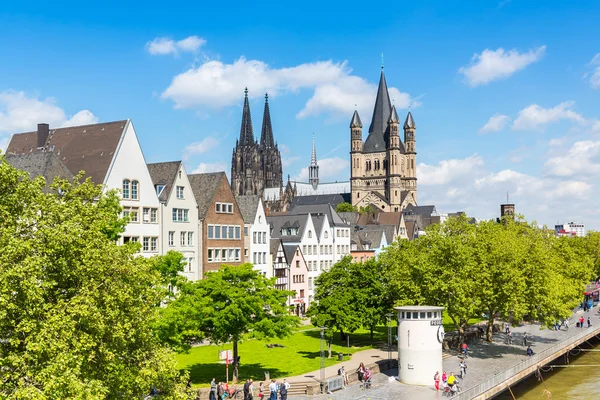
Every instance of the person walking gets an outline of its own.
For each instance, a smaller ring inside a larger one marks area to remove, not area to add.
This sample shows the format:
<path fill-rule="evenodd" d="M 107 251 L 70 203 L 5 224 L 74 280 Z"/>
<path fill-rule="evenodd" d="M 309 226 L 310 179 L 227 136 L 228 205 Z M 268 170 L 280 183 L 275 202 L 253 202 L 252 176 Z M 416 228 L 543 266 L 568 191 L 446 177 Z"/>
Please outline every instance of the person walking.
<path fill-rule="evenodd" d="M 584 326 L 584 324 L 585 320 L 583 316 L 581 316 L 579 320 L 580 326 L 582 329 Z"/>
<path fill-rule="evenodd" d="M 217 390 L 217 385 L 215 381 L 215 377 L 211 380 L 210 387 L 209 400 L 216 400 Z"/>
<path fill-rule="evenodd" d="M 589 329 L 591 326 L 591 320 L 589 316 L 587 319 L 587 325 Z"/>
<path fill-rule="evenodd" d="M 338 371 L 338 375 L 341 376 L 342 376 L 343 380 L 344 387 L 345 389 L 348 384 L 348 377 L 344 367 L 343 365 Z"/>
<path fill-rule="evenodd" d="M 254 387 L 254 383 L 252 379 L 249 379 L 250 384 L 249 387 L 248 400 L 253 400 L 254 396 L 254 392 L 255 388 Z"/>
<path fill-rule="evenodd" d="M 460 378 L 463 379 L 466 375 L 466 373 L 467 365 L 465 360 L 461 360 L 460 365 L 459 363 L 460 373 Z"/>
<path fill-rule="evenodd" d="M 264 396 L 264 383 L 262 382 L 259 383 L 258 394 L 259 400 L 262 400 Z"/>
<path fill-rule="evenodd" d="M 248 379 L 244 384 L 243 386 L 244 400 L 248 400 L 249 388 L 251 384 L 250 380 Z"/>
<path fill-rule="evenodd" d="M 270 395 L 270 400 L 277 400 L 278 385 L 277 384 L 276 380 L 272 380 L 271 384 L 269 385 Z"/>
<path fill-rule="evenodd" d="M 217 386 L 217 395 L 219 400 L 222 400 L 224 396 L 224 388 L 222 382 L 219 382 Z"/>
<path fill-rule="evenodd" d="M 280 386 L 280 392 L 279 390 L 281 400 L 287 400 L 287 397 L 288 391 L 291 385 L 284 379 L 281 385 Z"/>
<path fill-rule="evenodd" d="M 436 391 L 439 391 L 440 383 L 440 376 L 439 371 L 436 371 L 435 375 L 434 376 L 434 384 Z"/>
<path fill-rule="evenodd" d="M 525 332 L 523 338 L 522 344 L 523 346 L 527 346 L 527 342 L 528 336 L 527 332 Z"/>
<path fill-rule="evenodd" d="M 533 352 L 533 351 L 529 345 L 527 348 L 527 355 L 528 357 L 532 357 L 534 353 Z"/>
<path fill-rule="evenodd" d="M 505 328 L 505 334 L 509 335 L 508 334 L 510 331 L 510 324 L 507 322 L 506 321 Z"/>
<path fill-rule="evenodd" d="M 507 334 L 507 344 L 512 345 L 512 331 L 509 330 Z"/>
<path fill-rule="evenodd" d="M 467 344 L 465 343 L 463 343 L 461 347 L 462 347 L 462 352 L 465 358 L 468 358 L 468 351 L 469 349 Z"/>

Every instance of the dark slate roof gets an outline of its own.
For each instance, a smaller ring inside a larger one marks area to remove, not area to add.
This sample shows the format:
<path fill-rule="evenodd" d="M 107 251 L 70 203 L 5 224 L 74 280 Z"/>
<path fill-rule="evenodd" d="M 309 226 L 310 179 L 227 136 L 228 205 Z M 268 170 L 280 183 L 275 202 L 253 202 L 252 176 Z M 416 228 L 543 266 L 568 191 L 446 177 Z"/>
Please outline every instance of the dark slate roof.
<path fill-rule="evenodd" d="M 417 223 L 414 221 L 406 221 L 405 225 L 406 225 L 408 240 L 413 240 L 415 237 L 415 231 L 418 231 Z"/>
<path fill-rule="evenodd" d="M 296 206 L 317 205 L 330 205 L 335 208 L 338 204 L 351 201 L 351 193 L 344 193 L 342 194 L 311 195 L 307 196 L 297 196 L 293 198 L 290 205 L 290 209 L 293 210 Z"/>
<path fill-rule="evenodd" d="M 242 119 L 240 133 L 239 142 L 239 146 L 250 145 L 254 144 L 254 139 L 252 123 L 249 104 L 248 97 L 248 88 L 245 89 L 245 94 Z"/>
<path fill-rule="evenodd" d="M 23 155 L 6 155 L 5 158 L 6 162 L 15 168 L 29 173 L 30 178 L 35 178 L 42 175 L 45 179 L 48 185 L 52 183 L 56 177 L 72 180 L 73 175 L 69 170 L 59 159 L 54 152 L 37 152 Z"/>
<path fill-rule="evenodd" d="M 362 123 L 358 113 L 357 110 L 355 110 L 350 124 L 350 128 L 356 128 L 354 127 L 362 128 Z"/>
<path fill-rule="evenodd" d="M 400 122 L 399 121 L 399 119 L 395 106 L 396 105 L 392 106 L 391 116 L 390 117 L 389 122 L 396 123 Z"/>
<path fill-rule="evenodd" d="M 413 128 L 411 129 L 416 129 L 416 125 L 412 116 L 411 112 L 409 111 L 406 118 L 404 125 L 404 129 Z"/>
<path fill-rule="evenodd" d="M 369 130 L 369 134 L 363 146 L 363 152 L 368 153 L 385 151 L 387 140 L 386 136 L 388 133 L 388 123 L 391 113 L 391 104 L 385 77 L 383 70 L 382 69 L 379 84 L 371 124 Z"/>
<path fill-rule="evenodd" d="M 244 224 L 253 224 L 258 210 L 258 206 L 260 201 L 260 195 L 244 195 L 242 196 L 235 196 L 237 203 L 244 220 Z"/>
<path fill-rule="evenodd" d="M 273 256 L 271 257 L 276 257 L 281 241 L 282 240 L 278 238 L 276 239 L 271 238 L 273 239 L 270 239 L 270 254 Z"/>
<path fill-rule="evenodd" d="M 339 212 L 337 213 L 344 222 L 350 225 L 353 225 L 357 223 L 360 216 L 361 215 L 357 212 Z"/>
<path fill-rule="evenodd" d="M 306 227 L 307 215 L 279 215 L 277 216 L 268 216 L 267 219 L 271 227 L 271 237 L 275 239 L 280 239 L 285 242 L 299 242 L 303 235 L 304 230 Z M 281 230 L 289 227 L 298 227 L 298 235 L 286 236 L 281 236 Z"/>
<path fill-rule="evenodd" d="M 405 208 L 404 213 L 406 215 L 422 215 L 428 217 L 429 217 L 437 213 L 434 205 L 415 206 L 411 204 L 410 204 Z"/>
<path fill-rule="evenodd" d="M 380 230 L 360 231 L 362 230 L 353 231 L 351 235 L 357 246 L 357 250 L 369 250 L 375 248 L 379 248 L 381 244 L 382 238 L 384 234 L 383 230 L 379 229 Z M 370 249 L 365 249 L 365 244 L 369 245 Z"/>
<path fill-rule="evenodd" d="M 271 123 L 270 112 L 268 100 L 268 94 L 265 94 L 265 103 L 262 126 L 260 142 L 260 146 L 262 149 L 271 148 L 275 146 L 274 142 L 273 131 Z"/>
<path fill-rule="evenodd" d="M 202 220 L 206 217 L 206 214 L 211 204 L 215 194 L 222 179 L 227 179 L 225 173 L 226 172 L 217 172 L 213 173 L 195 174 L 187 175 L 198 206 L 199 219 Z"/>
<path fill-rule="evenodd" d="M 285 245 L 284 243 L 283 248 L 288 265 L 291 264 L 293 258 L 295 254 L 295 252 L 298 246 L 297 244 L 291 245 Z"/>
<path fill-rule="evenodd" d="M 90 177 L 95 184 L 102 184 L 105 178 L 124 131 L 129 121 L 123 120 L 111 122 L 81 126 L 50 129 L 49 135 L 44 147 L 44 151 L 53 152 L 69 170 L 74 176 L 81 171 L 85 171 L 86 177 Z M 37 152 L 37 132 L 27 132 L 13 135 L 7 149 L 6 153 L 19 155 Z"/>
<path fill-rule="evenodd" d="M 169 198 L 181 164 L 181 161 L 173 161 L 171 162 L 153 163 L 147 165 L 154 187 L 161 185 L 165 186 L 159 196 L 159 200 L 162 202 L 167 202 Z"/>
<path fill-rule="evenodd" d="M 331 225 L 336 226 L 341 226 L 348 227 L 348 225 L 344 222 L 330 205 L 326 204 L 322 204 L 320 205 L 311 205 L 297 206 L 290 211 L 290 215 L 296 215 L 309 214 L 313 215 L 323 214 L 327 215 L 329 221 Z"/>

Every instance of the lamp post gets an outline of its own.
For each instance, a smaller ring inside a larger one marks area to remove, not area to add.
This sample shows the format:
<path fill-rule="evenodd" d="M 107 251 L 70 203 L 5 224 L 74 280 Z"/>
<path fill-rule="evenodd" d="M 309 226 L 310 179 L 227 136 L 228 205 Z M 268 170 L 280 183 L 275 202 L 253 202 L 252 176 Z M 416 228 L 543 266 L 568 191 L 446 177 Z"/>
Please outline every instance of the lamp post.
<path fill-rule="evenodd" d="M 322 326 L 323 327 L 319 327 L 320 331 L 320 339 L 321 337 L 320 346 L 320 372 L 321 390 L 322 394 L 324 392 L 325 370 L 324 346 L 324 333 L 326 329 L 326 327 Z"/>
<path fill-rule="evenodd" d="M 388 337 L 388 342 L 387 346 L 388 354 L 388 369 L 391 369 L 392 349 L 392 343 L 391 328 L 390 324 L 391 320 L 394 315 L 393 313 L 387 313 L 385 316 L 387 317 Z"/>

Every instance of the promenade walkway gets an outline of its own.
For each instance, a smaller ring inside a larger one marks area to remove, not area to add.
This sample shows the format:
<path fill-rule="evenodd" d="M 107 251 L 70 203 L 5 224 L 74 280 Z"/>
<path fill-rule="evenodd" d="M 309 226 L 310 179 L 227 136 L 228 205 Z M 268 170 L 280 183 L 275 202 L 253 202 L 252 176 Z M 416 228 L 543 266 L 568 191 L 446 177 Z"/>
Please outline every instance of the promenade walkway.
<path fill-rule="evenodd" d="M 592 329 L 597 330 L 600 326 L 600 318 L 596 307 L 589 312 L 585 313 L 578 311 L 570 320 L 570 329 L 558 331 L 542 329 L 536 324 L 526 324 L 510 328 L 513 332 L 513 344 L 508 346 L 505 342 L 506 338 L 503 333 L 496 333 L 493 342 L 489 343 L 483 340 L 478 341 L 469 345 L 471 350 L 467 362 L 467 375 L 463 380 L 459 380 L 460 387 L 465 390 L 509 369 L 522 361 L 527 360 L 526 349 L 521 343 L 526 331 L 532 348 L 536 354 L 589 328 L 576 328 L 576 320 L 583 314 L 585 318 L 590 317 L 592 322 Z M 396 369 L 385 373 L 376 374 L 373 379 L 373 388 L 367 391 L 361 390 L 358 384 L 352 384 L 346 389 L 331 394 L 311 396 L 288 396 L 292 400 L 316 399 L 320 400 L 331 399 L 361 399 L 380 400 L 384 399 L 437 400 L 442 398 L 441 393 L 436 392 L 433 387 L 433 376 L 431 386 L 425 387 L 418 387 L 401 384 L 393 378 L 398 375 Z M 354 372 L 361 362 L 368 364 L 387 359 L 387 351 L 375 350 L 368 350 L 354 354 L 351 361 L 342 362 L 326 368 L 325 373 L 326 378 L 330 378 L 336 375 L 339 368 L 344 365 L 347 372 Z M 444 368 L 448 373 L 453 372 L 458 373 L 460 360 L 457 353 L 445 355 L 443 363 Z M 287 378 L 288 382 L 305 382 L 310 379 L 320 379 L 320 370 L 299 376 Z"/>

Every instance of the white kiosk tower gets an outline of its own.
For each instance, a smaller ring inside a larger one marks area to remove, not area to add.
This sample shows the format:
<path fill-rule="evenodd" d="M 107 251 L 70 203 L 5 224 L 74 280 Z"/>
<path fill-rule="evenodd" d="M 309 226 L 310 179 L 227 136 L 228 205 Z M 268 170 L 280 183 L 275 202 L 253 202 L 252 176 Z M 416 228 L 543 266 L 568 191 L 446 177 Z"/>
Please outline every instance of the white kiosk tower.
<path fill-rule="evenodd" d="M 404 306 L 394 308 L 398 311 L 399 361 L 399 379 L 402 383 L 414 385 L 432 385 L 434 376 L 437 370 L 441 375 L 443 371 L 442 360 L 442 346 L 444 335 L 444 329 L 442 323 L 442 315 L 443 307 L 431 306 Z"/>

